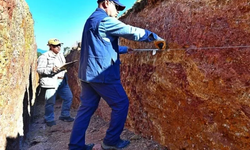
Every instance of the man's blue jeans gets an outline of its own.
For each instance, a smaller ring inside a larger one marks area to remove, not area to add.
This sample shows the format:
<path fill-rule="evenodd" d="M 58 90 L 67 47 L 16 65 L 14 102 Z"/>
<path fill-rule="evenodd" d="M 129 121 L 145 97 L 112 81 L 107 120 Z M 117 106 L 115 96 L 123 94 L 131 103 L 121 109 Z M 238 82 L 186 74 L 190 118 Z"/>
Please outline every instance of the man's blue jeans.
<path fill-rule="evenodd" d="M 87 83 L 82 81 L 82 91 L 80 96 L 81 104 L 78 110 L 74 123 L 70 139 L 69 148 L 71 150 L 77 150 L 84 149 L 85 145 L 85 133 L 87 129 L 92 115 L 93 115 L 97 108 L 101 97 L 108 103 L 112 110 L 110 124 L 103 142 L 108 145 L 114 145 L 120 140 L 120 136 L 123 130 L 126 119 L 128 113 L 129 101 L 125 91 L 123 88 L 121 83 L 112 83 L 108 84 L 100 83 Z"/>
<path fill-rule="evenodd" d="M 47 123 L 48 122 L 54 121 L 54 107 L 56 99 L 57 93 L 63 100 L 61 111 L 61 115 L 62 117 L 66 117 L 70 116 L 70 108 L 72 103 L 72 99 L 73 99 L 72 93 L 69 86 L 68 85 L 66 78 L 62 79 L 57 79 L 57 83 L 58 85 L 56 88 L 52 89 L 46 89 L 45 94 L 45 113 L 44 117 Z"/>

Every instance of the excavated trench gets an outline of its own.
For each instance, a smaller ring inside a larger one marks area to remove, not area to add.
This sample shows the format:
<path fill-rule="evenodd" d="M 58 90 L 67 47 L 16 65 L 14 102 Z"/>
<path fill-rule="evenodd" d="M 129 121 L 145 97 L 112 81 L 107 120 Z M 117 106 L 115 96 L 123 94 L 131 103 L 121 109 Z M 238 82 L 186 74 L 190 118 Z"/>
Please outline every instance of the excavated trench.
<path fill-rule="evenodd" d="M 233 1 L 221 0 L 203 0 L 199 1 L 193 0 L 162 0 L 158 1 L 154 0 L 142 0 L 135 4 L 135 6 L 119 19 L 128 24 L 148 29 L 156 33 L 167 41 L 169 45 L 169 49 L 152 55 L 152 52 L 138 52 L 121 55 L 121 76 L 122 82 L 130 100 L 130 107 L 126 127 L 132 131 L 145 137 L 150 138 L 171 149 L 249 149 L 250 145 L 249 141 L 250 135 L 250 100 L 249 93 L 250 63 L 248 60 L 250 56 L 250 25 L 250 5 L 248 1 L 244 0 Z M 155 48 L 153 43 L 135 42 L 120 38 L 120 44 L 128 46 L 135 49 L 145 49 Z M 70 80 L 76 95 L 79 97 L 79 82 L 75 81 L 77 74 L 78 66 L 74 66 L 69 73 Z M 107 121 L 109 118 L 109 111 L 108 107 L 105 103 L 101 103 L 98 113 Z M 67 61 L 79 59 L 79 51 L 76 50 L 71 52 L 67 57 Z M 74 106 L 79 106 L 79 99 L 74 99 Z"/>
<path fill-rule="evenodd" d="M 132 144 L 128 149 L 237 149 L 246 150 L 250 148 L 250 95 L 250 40 L 250 3 L 246 0 L 199 0 L 141 0 L 136 3 L 133 8 L 119 19 L 128 24 L 148 29 L 158 34 L 168 42 L 169 49 L 152 55 L 152 52 L 137 52 L 129 54 L 121 55 L 121 79 L 130 100 L 129 113 L 126 124 L 126 129 L 123 134 L 124 138 L 132 139 Z M 30 135 L 26 146 L 30 149 L 38 149 L 42 147 L 49 149 L 67 149 L 67 143 L 72 125 L 57 120 L 58 124 L 55 128 L 47 128 L 42 119 L 42 111 L 38 111 L 36 120 L 31 126 Z M 110 111 L 107 105 L 102 101 L 88 132 L 88 142 L 96 142 L 97 150 L 107 127 Z M 80 83 L 77 79 L 78 64 L 68 70 L 69 81 L 74 97 L 74 109 L 79 106 Z M 119 43 L 136 49 L 145 48 L 154 48 L 154 44 L 129 41 L 122 38 Z M 79 59 L 79 50 L 73 50 L 67 57 L 67 61 Z M 1 128 L 1 132 L 5 134 L 13 130 L 5 128 L 8 132 Z M 60 99 L 55 110 L 60 111 Z M 14 105 L 14 97 L 10 103 Z M 42 110 L 42 103 L 39 110 Z M 76 109 L 72 113 L 76 113 Z"/>
<path fill-rule="evenodd" d="M 57 125 L 50 127 L 46 126 L 43 116 L 44 112 L 44 92 L 43 89 L 37 98 L 32 124 L 31 122 L 29 132 L 26 136 L 25 140 L 21 141 L 19 149 L 22 150 L 68 150 L 68 145 L 72 127 L 73 123 L 65 122 L 58 119 L 61 109 L 61 105 L 62 101 L 59 96 L 56 101 L 55 110 L 55 120 Z M 109 125 L 107 121 L 102 118 L 96 113 L 92 118 L 88 129 L 86 135 L 86 143 L 95 143 L 94 150 L 101 150 L 101 143 L 105 135 L 107 129 Z M 167 150 L 167 148 L 154 141 L 151 139 L 144 138 L 141 136 L 132 132 L 125 128 L 120 138 L 129 139 L 131 142 L 130 146 L 125 149 L 127 150 Z M 73 108 L 71 111 L 71 116 L 76 116 L 77 110 Z M 13 150 L 17 148 L 15 148 L 6 147 L 9 150 Z"/>

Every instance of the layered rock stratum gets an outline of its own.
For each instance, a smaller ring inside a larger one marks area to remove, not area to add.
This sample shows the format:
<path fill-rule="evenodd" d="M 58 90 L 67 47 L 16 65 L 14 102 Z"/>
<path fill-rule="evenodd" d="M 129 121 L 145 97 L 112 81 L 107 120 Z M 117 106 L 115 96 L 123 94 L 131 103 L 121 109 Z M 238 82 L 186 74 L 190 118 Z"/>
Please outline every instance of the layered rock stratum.
<path fill-rule="evenodd" d="M 37 54 L 34 33 L 33 25 L 34 23 L 28 6 L 24 0 L 0 0 L 0 69 L 1 67 L 0 74 L 0 150 L 5 149 L 7 141 L 7 139 L 16 139 L 24 136 L 25 131 L 27 131 L 29 123 L 27 119 L 31 114 L 31 107 L 34 103 L 35 93 L 37 84 L 36 67 Z"/>
<path fill-rule="evenodd" d="M 143 28 L 149 29 L 165 39 L 169 44 L 169 49 L 161 52 L 157 52 L 154 56 L 151 52 L 135 52 L 131 54 L 121 55 L 121 79 L 130 100 L 130 107 L 126 127 L 137 133 L 157 141 L 170 149 L 242 149 L 246 150 L 250 148 L 250 60 L 250 3 L 246 0 L 198 0 L 142 0 L 135 3 L 134 7 L 119 19 L 125 23 Z M 135 42 L 122 39 L 120 41 L 121 45 L 126 45 L 132 48 L 154 48 L 153 43 L 147 43 Z M 110 108 L 102 101 L 98 111 L 104 118 L 109 118 Z M 77 91 L 75 94 L 75 105 L 79 105 L 79 80 L 71 85 L 78 85 Z M 77 78 L 77 69 L 72 72 L 68 72 L 71 78 Z M 79 57 L 79 51 L 75 51 L 73 55 Z"/>

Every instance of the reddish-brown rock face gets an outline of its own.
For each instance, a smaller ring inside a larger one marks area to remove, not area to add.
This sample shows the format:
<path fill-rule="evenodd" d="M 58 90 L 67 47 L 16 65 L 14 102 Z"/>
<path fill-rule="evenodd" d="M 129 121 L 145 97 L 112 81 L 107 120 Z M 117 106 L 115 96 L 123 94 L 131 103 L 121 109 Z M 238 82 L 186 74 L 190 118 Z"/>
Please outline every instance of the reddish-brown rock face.
<path fill-rule="evenodd" d="M 73 96 L 73 98 L 72 107 L 77 108 L 79 106 L 80 102 L 81 83 L 78 77 L 78 70 L 79 64 L 77 61 L 72 67 L 67 70 L 68 82 L 69 85 L 71 89 Z M 79 60 L 80 58 L 80 51 L 76 50 L 71 50 L 70 55 L 69 53 L 66 57 L 66 61 L 69 62 L 75 60 Z"/>
<path fill-rule="evenodd" d="M 219 50 L 214 49 L 212 50 L 174 51 L 158 53 L 153 57 L 150 53 L 141 53 L 123 56 L 122 63 L 122 80 L 130 100 L 130 107 L 127 125 L 136 132 L 148 137 L 152 136 L 156 140 L 172 149 L 177 149 L 188 148 L 192 149 L 213 148 L 217 149 L 230 148 L 239 149 L 249 147 L 250 108 L 249 105 L 249 66 L 248 57 L 250 57 L 250 52 L 245 49 L 238 50 L 234 49 Z"/>
<path fill-rule="evenodd" d="M 156 33 L 165 39 L 169 44 L 170 49 L 163 52 L 157 52 L 155 56 L 148 52 L 137 52 L 130 54 L 121 55 L 121 79 L 130 100 L 130 108 L 126 126 L 132 130 L 145 136 L 157 141 L 170 149 L 250 149 L 250 48 L 245 46 L 250 45 L 250 5 L 248 1 L 244 0 L 232 1 L 202 0 L 198 1 L 194 0 L 143 0 L 139 3 L 136 3 L 134 8 L 119 19 L 128 24 L 148 29 Z M 126 45 L 135 48 L 154 48 L 153 43 L 144 43 L 129 41 L 121 38 L 121 45 Z M 107 118 L 107 105 L 100 105 L 99 113 Z"/>
<path fill-rule="evenodd" d="M 250 45 L 250 35 L 249 16 L 250 6 L 247 1 L 209 1 L 203 0 L 198 2 L 190 0 L 152 1 L 149 0 L 142 10 L 137 12 L 135 8 L 127 15 L 120 19 L 126 23 L 148 29 L 156 33 L 165 39 L 169 44 L 170 50 L 163 52 L 159 52 L 153 56 L 150 52 L 136 53 L 122 56 L 121 74 L 121 78 L 130 99 L 130 107 L 127 125 L 136 132 L 148 137 L 151 137 L 171 149 L 246 149 L 250 148 L 250 89 L 250 64 L 249 60 L 250 56 L 250 48 L 246 47 L 238 48 L 230 46 Z M 133 48 L 153 48 L 153 43 L 139 43 L 122 39 L 120 44 L 130 46 Z M 191 49 L 196 47 L 213 47 L 211 48 Z M 213 48 L 214 47 L 231 47 L 229 48 Z M 183 49 L 183 47 L 189 47 L 190 49 Z"/>
<path fill-rule="evenodd" d="M 6 138 L 14 139 L 18 139 L 20 136 L 24 137 L 24 133 L 27 132 L 28 128 L 29 121 L 28 120 L 31 114 L 31 107 L 34 103 L 37 84 L 36 67 L 37 54 L 34 33 L 33 25 L 34 23 L 27 4 L 24 0 L 0 0 L 0 149 L 6 149 Z"/>

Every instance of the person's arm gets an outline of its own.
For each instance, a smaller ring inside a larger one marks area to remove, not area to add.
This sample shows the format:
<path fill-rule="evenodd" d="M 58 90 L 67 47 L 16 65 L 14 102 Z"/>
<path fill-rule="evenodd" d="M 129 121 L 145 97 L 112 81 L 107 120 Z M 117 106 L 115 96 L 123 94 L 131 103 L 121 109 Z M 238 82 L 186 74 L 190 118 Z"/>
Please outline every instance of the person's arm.
<path fill-rule="evenodd" d="M 125 38 L 131 40 L 136 41 L 140 41 L 149 42 L 157 40 L 164 40 L 161 38 L 156 34 L 148 30 L 140 28 L 127 25 L 120 21 L 115 18 L 109 17 L 107 17 L 102 20 L 101 25 L 102 26 L 104 31 L 100 30 L 101 34 L 103 34 L 103 36 L 108 36 L 106 37 L 112 36 L 116 36 Z"/>
<path fill-rule="evenodd" d="M 37 69 L 38 74 L 43 75 L 52 75 L 53 71 L 52 73 L 52 68 L 48 68 L 47 65 L 47 58 L 43 55 L 41 55 L 38 59 L 38 60 L 37 64 L 38 62 Z"/>

